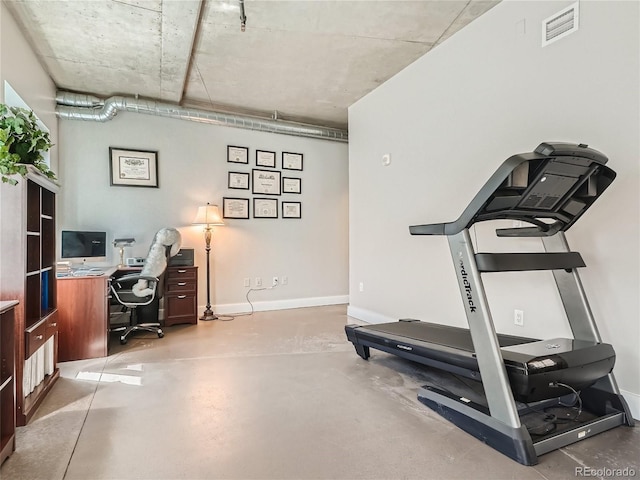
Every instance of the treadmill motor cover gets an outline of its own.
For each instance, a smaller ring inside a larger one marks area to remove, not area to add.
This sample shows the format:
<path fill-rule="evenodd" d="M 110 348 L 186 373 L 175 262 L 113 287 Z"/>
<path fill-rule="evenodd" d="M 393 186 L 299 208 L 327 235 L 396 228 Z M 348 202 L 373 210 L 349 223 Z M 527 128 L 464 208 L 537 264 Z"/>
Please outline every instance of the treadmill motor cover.
<path fill-rule="evenodd" d="M 615 363 L 615 353 L 612 345 L 562 338 L 546 340 L 500 348 L 515 399 L 524 402 L 531 402 L 559 396 L 569 392 L 558 390 L 559 386 L 567 385 L 576 390 L 585 389 L 612 371 Z"/>

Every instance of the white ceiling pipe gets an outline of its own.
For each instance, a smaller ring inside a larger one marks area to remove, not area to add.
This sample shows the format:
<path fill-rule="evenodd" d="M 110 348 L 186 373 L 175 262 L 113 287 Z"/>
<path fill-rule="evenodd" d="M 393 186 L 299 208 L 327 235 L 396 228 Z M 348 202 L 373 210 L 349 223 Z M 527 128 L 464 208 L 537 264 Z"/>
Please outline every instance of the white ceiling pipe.
<path fill-rule="evenodd" d="M 348 131 L 339 129 L 278 120 L 264 119 L 257 117 L 187 108 L 171 104 L 154 101 L 121 96 L 115 96 L 102 100 L 94 96 L 67 92 L 58 92 L 56 98 L 58 105 L 56 112 L 59 118 L 76 120 L 95 121 L 105 122 L 112 119 L 120 110 L 211 124 L 260 131 L 343 142 L 348 142 Z"/>

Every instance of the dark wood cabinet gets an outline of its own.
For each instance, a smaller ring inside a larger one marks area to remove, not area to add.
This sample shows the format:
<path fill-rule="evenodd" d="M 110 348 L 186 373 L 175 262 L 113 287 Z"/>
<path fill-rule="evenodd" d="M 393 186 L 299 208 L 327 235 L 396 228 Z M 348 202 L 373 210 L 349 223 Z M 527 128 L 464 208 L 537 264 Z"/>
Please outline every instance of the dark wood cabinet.
<path fill-rule="evenodd" d="M 197 324 L 198 319 L 197 292 L 197 266 L 180 266 L 178 267 L 168 267 L 165 280 L 164 305 L 164 326 L 169 326 L 182 323 Z"/>
<path fill-rule="evenodd" d="M 0 301 L 0 466 L 15 449 L 15 431 L 16 427 L 15 416 L 15 365 L 14 338 L 15 322 L 14 307 L 18 305 L 16 301 Z"/>
<path fill-rule="evenodd" d="M 14 341 L 15 363 L 16 421 L 18 426 L 26 425 L 58 377 L 57 356 L 58 345 L 55 265 L 56 251 L 55 219 L 56 215 L 56 195 L 59 189 L 58 185 L 42 175 L 33 167 L 29 166 L 27 177 L 16 177 L 18 185 L 0 184 L 0 243 L 3 247 L 0 251 L 0 275 L 2 279 L 0 300 L 16 300 L 20 303 L 14 307 L 15 318 Z"/>

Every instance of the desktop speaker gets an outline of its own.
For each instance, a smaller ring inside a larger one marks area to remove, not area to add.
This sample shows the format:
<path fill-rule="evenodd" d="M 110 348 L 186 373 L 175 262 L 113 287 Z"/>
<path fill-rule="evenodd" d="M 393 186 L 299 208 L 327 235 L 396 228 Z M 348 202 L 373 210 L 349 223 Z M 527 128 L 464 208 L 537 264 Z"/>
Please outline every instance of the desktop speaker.
<path fill-rule="evenodd" d="M 194 266 L 194 248 L 186 248 L 184 249 L 180 249 L 178 253 L 173 257 L 169 261 L 169 266 Z"/>

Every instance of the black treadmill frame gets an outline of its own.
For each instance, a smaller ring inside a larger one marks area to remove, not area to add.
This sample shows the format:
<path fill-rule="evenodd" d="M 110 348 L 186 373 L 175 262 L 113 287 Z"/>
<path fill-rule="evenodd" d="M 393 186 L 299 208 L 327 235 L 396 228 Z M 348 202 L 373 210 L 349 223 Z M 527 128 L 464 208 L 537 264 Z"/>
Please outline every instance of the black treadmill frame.
<path fill-rule="evenodd" d="M 534 442 L 523 424 L 513 396 L 481 276 L 485 272 L 537 270 L 552 270 L 553 274 L 574 339 L 597 343 L 602 341 L 577 269 L 585 265 L 578 253 L 570 251 L 564 232 L 583 214 L 615 178 L 615 172 L 605 166 L 607 159 L 604 155 L 584 145 L 542 143 L 533 153 L 515 155 L 506 160 L 475 197 L 457 221 L 450 223 L 410 226 L 411 235 L 446 235 L 450 250 L 474 348 L 474 355 L 481 373 L 488 409 L 474 405 L 466 399 L 426 385 L 418 393 L 419 400 L 467 432 L 520 463 L 527 465 L 536 464 L 540 455 L 623 424 L 633 426 L 634 422 L 627 404 L 620 392 L 612 372 L 582 392 L 583 404 L 598 418 Z M 465 365 L 452 365 L 446 361 L 446 349 L 440 348 L 444 356 L 439 358 L 432 353 L 420 342 L 369 331 L 366 326 L 347 325 L 346 332 L 361 357 L 367 359 L 371 347 L 431 366 L 473 378 L 479 375 Z M 524 254 L 484 254 L 474 252 L 469 230 L 474 223 L 494 219 L 512 219 L 526 221 L 534 227 L 495 230 L 498 236 L 541 236 L 546 253 Z M 581 172 L 572 188 L 549 209 L 522 208 L 527 195 L 546 172 L 573 168 Z M 506 208 L 491 210 L 493 203 L 518 167 L 527 162 L 537 168 L 527 187 L 518 192 L 518 198 Z M 380 337 L 374 341 L 366 335 Z M 542 222 L 539 218 L 544 218 L 553 223 Z M 465 356 L 460 351 L 454 356 Z"/>

